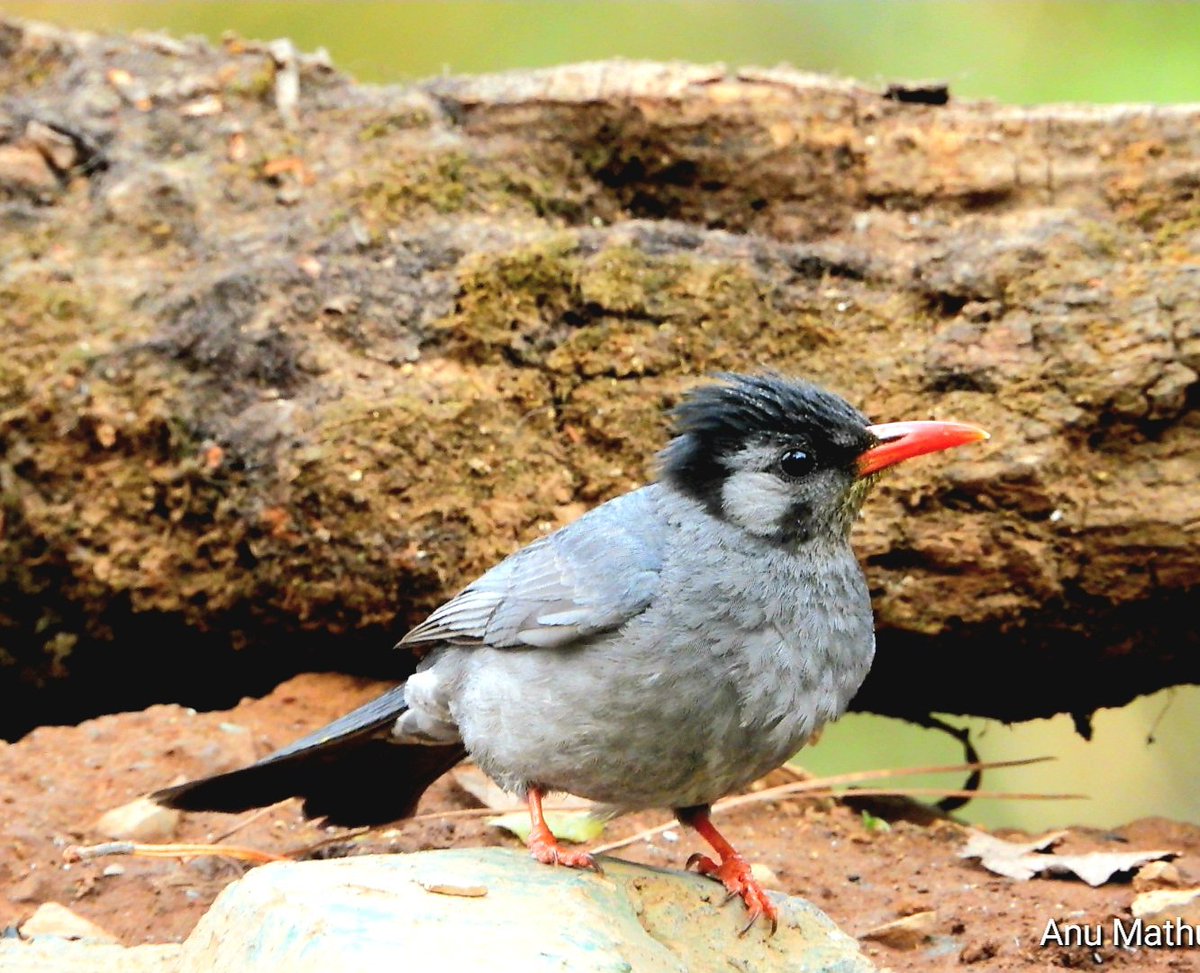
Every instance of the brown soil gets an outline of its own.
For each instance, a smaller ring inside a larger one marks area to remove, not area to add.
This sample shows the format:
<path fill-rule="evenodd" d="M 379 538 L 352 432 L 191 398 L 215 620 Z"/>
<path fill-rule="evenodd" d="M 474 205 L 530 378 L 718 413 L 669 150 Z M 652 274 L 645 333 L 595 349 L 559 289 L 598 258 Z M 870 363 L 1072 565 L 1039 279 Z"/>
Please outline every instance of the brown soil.
<path fill-rule="evenodd" d="M 172 705 L 98 718 L 75 727 L 42 727 L 17 743 L 0 746 L 0 926 L 18 925 L 42 902 L 58 901 L 116 934 L 125 944 L 182 940 L 222 888 L 240 874 L 243 866 L 210 856 L 184 861 L 118 857 L 64 864 L 65 847 L 104 840 L 91 827 L 98 813 L 179 778 L 229 769 L 275 748 L 374 695 L 384 685 L 335 674 L 297 676 L 263 699 L 247 699 L 228 712 L 198 713 Z M 1185 950 L 1044 949 L 1037 945 L 1049 919 L 1108 923 L 1112 916 L 1127 916 L 1134 890 L 1126 883 L 1094 888 L 1073 880 L 1045 879 L 1020 883 L 1001 878 L 955 856 L 963 840 L 959 824 L 909 809 L 892 819 L 891 830 L 868 829 L 860 812 L 842 802 L 790 800 L 731 811 L 720 820 L 728 835 L 750 860 L 770 866 L 784 890 L 810 898 L 854 936 L 905 914 L 936 911 L 931 937 L 906 951 L 864 940 L 864 948 L 880 965 L 898 971 L 956 969 L 965 964 L 1007 971 L 1041 970 L 1055 966 L 1107 966 L 1143 970 L 1192 970 L 1196 953 Z M 516 843 L 479 819 L 434 817 L 327 844 L 317 854 L 414 851 L 420 849 Z M 1200 881 L 1200 826 L 1146 819 L 1108 833 L 1074 829 L 1063 846 L 1071 851 L 1176 848 L 1182 853 L 1176 864 L 1186 880 Z M 304 821 L 291 801 L 248 822 L 229 842 L 285 854 L 349 833 Z M 641 841 L 617 853 L 632 860 L 678 869 L 700 843 L 696 837 L 676 828 L 670 836 Z M 210 841 L 251 816 L 185 815 L 175 840 Z M 423 814 L 475 807 L 477 803 L 447 778 L 435 784 L 420 807 Z M 664 820 L 648 813 L 610 824 L 606 841 Z"/>

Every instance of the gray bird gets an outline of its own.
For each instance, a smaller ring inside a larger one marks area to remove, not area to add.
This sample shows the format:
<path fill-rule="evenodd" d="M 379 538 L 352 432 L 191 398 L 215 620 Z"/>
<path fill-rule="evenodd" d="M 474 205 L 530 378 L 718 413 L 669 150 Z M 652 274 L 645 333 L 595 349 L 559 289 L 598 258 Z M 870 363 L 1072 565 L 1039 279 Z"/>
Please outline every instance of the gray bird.
<path fill-rule="evenodd" d="M 375 824 L 411 814 L 423 790 L 467 754 L 500 786 L 525 797 L 533 823 L 528 848 L 540 862 L 595 869 L 593 856 L 560 847 L 542 817 L 543 794 L 558 790 L 596 801 L 612 814 L 666 806 L 708 841 L 720 861 L 698 854 L 689 861 L 745 901 L 751 925 L 760 915 L 776 923 L 775 908 L 743 859 L 710 823 L 709 805 L 784 763 L 823 725 L 841 716 L 870 669 L 875 645 L 869 590 L 849 543 L 850 529 L 879 471 L 902 460 L 987 438 L 983 429 L 950 422 L 908 422 L 874 425 L 841 398 L 806 382 L 773 376 L 729 376 L 691 391 L 674 412 L 674 437 L 661 453 L 658 481 L 612 500 L 505 559 L 429 616 L 398 643 L 429 650 L 408 682 L 250 767 L 158 791 L 153 797 L 161 804 L 185 810 L 242 811 L 294 796 L 304 798 L 305 813 L 343 824 Z"/>

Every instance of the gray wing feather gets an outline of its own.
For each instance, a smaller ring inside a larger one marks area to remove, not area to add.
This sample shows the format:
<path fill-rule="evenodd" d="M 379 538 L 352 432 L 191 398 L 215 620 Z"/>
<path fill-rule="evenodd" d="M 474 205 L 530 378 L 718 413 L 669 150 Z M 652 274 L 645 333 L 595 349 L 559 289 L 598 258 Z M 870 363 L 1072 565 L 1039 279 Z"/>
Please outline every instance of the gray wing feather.
<path fill-rule="evenodd" d="M 488 645 L 495 647 L 553 647 L 620 626 L 645 609 L 655 594 L 662 563 L 666 531 L 658 510 L 658 486 L 649 486 L 609 501 L 559 531 L 537 541 L 501 562 L 433 613 L 403 638 L 400 645 L 433 642 Z"/>

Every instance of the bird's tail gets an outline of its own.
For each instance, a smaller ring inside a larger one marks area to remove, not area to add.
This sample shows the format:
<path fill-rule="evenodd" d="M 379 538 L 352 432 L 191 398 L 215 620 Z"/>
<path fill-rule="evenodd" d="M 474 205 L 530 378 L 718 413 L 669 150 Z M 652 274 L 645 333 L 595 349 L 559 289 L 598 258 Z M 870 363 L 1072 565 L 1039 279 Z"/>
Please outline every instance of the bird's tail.
<path fill-rule="evenodd" d="M 245 768 L 184 783 L 155 792 L 150 798 L 163 806 L 192 811 L 238 812 L 269 805 L 291 797 L 303 798 L 304 813 L 311 817 L 323 816 L 333 823 L 352 826 L 384 823 L 411 815 L 423 791 L 465 756 L 462 744 L 430 745 L 391 743 L 389 728 L 407 709 L 402 685 L 307 736 Z"/>

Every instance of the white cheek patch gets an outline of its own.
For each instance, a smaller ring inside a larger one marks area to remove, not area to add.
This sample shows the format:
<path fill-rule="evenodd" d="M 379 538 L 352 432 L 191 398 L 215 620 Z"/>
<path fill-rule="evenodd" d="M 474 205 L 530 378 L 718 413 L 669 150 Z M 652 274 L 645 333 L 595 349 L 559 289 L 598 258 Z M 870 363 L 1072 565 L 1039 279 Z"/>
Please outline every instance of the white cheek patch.
<path fill-rule="evenodd" d="M 729 476 L 723 484 L 721 499 L 722 510 L 727 519 L 748 531 L 759 536 L 769 536 L 776 533 L 791 511 L 795 498 L 788 486 L 773 474 L 759 471 L 739 471 Z"/>

